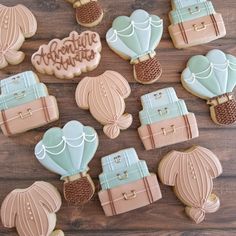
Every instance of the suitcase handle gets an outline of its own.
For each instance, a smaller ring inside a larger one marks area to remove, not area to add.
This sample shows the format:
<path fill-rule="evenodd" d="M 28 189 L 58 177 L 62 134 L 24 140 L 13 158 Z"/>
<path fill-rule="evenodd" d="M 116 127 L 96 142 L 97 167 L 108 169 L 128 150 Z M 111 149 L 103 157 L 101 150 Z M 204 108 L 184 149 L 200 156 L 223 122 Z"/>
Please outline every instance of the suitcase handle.
<path fill-rule="evenodd" d="M 26 96 L 26 92 L 24 91 L 23 91 L 19 93 L 14 93 L 15 100 L 16 99 L 21 99 Z"/>
<path fill-rule="evenodd" d="M 163 109 L 159 109 L 158 112 L 160 115 L 160 116 L 167 115 L 169 113 L 169 109 L 167 107 Z"/>
<path fill-rule="evenodd" d="M 200 12 L 201 11 L 199 7 L 197 6 L 194 8 L 195 10 L 190 9 L 192 8 L 188 8 L 189 13 L 192 15 Z"/>
<path fill-rule="evenodd" d="M 123 180 L 128 178 L 128 173 L 129 172 L 125 171 L 124 170 L 123 175 L 119 174 L 117 174 L 117 177 L 119 180 Z"/>
<path fill-rule="evenodd" d="M 115 157 L 114 158 L 114 162 L 118 164 L 119 163 L 121 162 L 121 156 L 119 155 Z"/>
<path fill-rule="evenodd" d="M 154 95 L 155 99 L 160 99 L 162 96 L 162 92 L 158 92 L 160 93 L 155 93 Z"/>
<path fill-rule="evenodd" d="M 131 194 L 123 193 L 124 200 L 130 200 L 135 199 L 137 195 L 135 190 L 131 190 Z"/>
<path fill-rule="evenodd" d="M 166 136 L 170 134 L 172 134 L 176 133 L 176 130 L 175 125 L 171 125 L 170 128 L 171 126 L 171 130 L 167 131 L 165 128 L 161 128 L 162 130 L 163 135 Z"/>
<path fill-rule="evenodd" d="M 195 31 L 201 31 L 206 29 L 206 26 L 204 22 L 202 22 L 200 26 L 199 26 L 195 24 L 193 26 Z"/>
<path fill-rule="evenodd" d="M 27 113 L 24 114 L 21 112 L 18 113 L 21 119 L 24 119 L 32 116 L 33 114 L 31 109 L 27 109 Z"/>

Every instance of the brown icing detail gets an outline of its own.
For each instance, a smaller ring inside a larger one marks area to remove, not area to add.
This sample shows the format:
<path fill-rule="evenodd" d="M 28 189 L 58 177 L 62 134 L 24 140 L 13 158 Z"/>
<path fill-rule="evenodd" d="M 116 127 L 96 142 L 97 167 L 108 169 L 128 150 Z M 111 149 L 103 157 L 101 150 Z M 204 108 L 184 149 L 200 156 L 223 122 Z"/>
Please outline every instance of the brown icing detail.
<path fill-rule="evenodd" d="M 218 28 L 217 22 L 215 18 L 214 14 L 211 14 L 210 16 L 214 27 L 216 32 L 216 36 L 220 35 L 219 26 Z"/>
<path fill-rule="evenodd" d="M 44 97 L 39 98 L 41 99 L 43 111 L 45 116 L 45 121 L 48 123 L 50 120 L 50 115 L 49 115 L 46 102 L 45 97 Z"/>
<path fill-rule="evenodd" d="M 234 95 L 231 93 L 227 93 L 216 97 L 211 98 L 208 102 L 208 103 L 210 106 L 210 108 L 211 116 L 214 122 L 221 125 L 230 125 L 235 123 L 236 121 L 236 103 Z"/>
<path fill-rule="evenodd" d="M 87 24 L 91 24 L 99 20 L 100 17 L 102 17 L 103 11 L 101 5 L 98 3 L 100 2 L 92 1 L 86 4 L 83 4 L 76 8 L 76 18 L 78 23 L 82 25 Z"/>
<path fill-rule="evenodd" d="M 72 78 L 75 76 L 79 75 L 84 71 L 91 70 L 95 68 L 99 63 L 100 59 L 101 43 L 99 35 L 97 33 L 90 31 L 85 31 L 79 35 L 77 32 L 74 31 L 70 33 L 69 37 L 62 39 L 63 40 L 55 39 L 51 40 L 48 45 L 42 45 L 37 52 L 33 54 L 31 60 L 33 64 L 38 71 L 42 73 L 53 74 L 59 78 Z"/>
<path fill-rule="evenodd" d="M 146 150 L 152 150 L 150 149 L 158 148 L 186 141 L 190 139 L 190 132 L 191 134 L 191 139 L 199 136 L 199 133 L 196 119 L 194 114 L 193 113 L 189 113 L 185 116 L 180 116 L 173 118 L 157 122 L 147 125 L 143 125 L 138 128 L 138 132 Z M 152 138 L 153 138 L 155 145 L 155 147 L 153 148 L 153 143 Z M 150 127 L 151 129 L 151 135 L 150 132 Z M 185 121 L 188 120 L 188 122 Z"/>
<path fill-rule="evenodd" d="M 155 141 L 153 135 L 152 130 L 150 125 L 147 125 L 147 129 L 150 136 L 150 138 L 152 149 L 156 148 L 155 147 Z"/>
<path fill-rule="evenodd" d="M 101 190 L 98 194 L 100 201 L 106 216 L 111 216 L 116 215 L 130 211 L 150 204 L 150 200 L 151 200 L 150 196 L 152 196 L 152 202 L 156 202 L 158 200 L 162 198 L 161 192 L 157 178 L 155 174 L 151 174 L 151 175 L 133 182 L 126 184 L 107 190 Z M 116 210 L 115 215 L 112 209 L 112 205 L 113 203 Z M 113 194 L 109 196 L 109 192 Z M 150 186 L 147 189 L 146 185 Z M 111 201 L 110 196 L 113 197 Z M 150 194 L 148 192 L 150 189 Z"/>
<path fill-rule="evenodd" d="M 221 14 L 217 13 L 212 16 L 211 15 L 200 17 L 199 18 L 183 22 L 182 22 L 184 30 L 185 33 L 188 41 L 186 44 L 186 40 L 184 36 L 183 38 L 183 33 L 180 28 L 180 24 L 173 24 L 169 26 L 169 31 L 173 42 L 175 47 L 178 48 L 184 48 L 201 44 L 207 43 L 222 37 L 226 35 L 226 31 L 223 19 Z"/>
<path fill-rule="evenodd" d="M 3 122 L 4 127 L 5 125 L 6 135 L 9 136 L 11 135 L 11 133 L 8 123 L 6 115 L 5 110 L 3 110 L 1 111 Z"/>
<path fill-rule="evenodd" d="M 124 99 L 130 95 L 131 90 L 129 84 L 123 76 L 116 72 L 112 71 L 107 71 L 100 76 L 94 77 L 86 77 L 81 81 L 77 87 L 75 95 L 78 106 L 83 109 L 89 109 L 94 118 L 102 124 L 104 125 L 103 132 L 110 138 L 114 139 L 120 134 L 120 130 L 126 129 L 131 125 L 132 121 L 132 116 L 129 114 L 124 114 L 125 108 L 125 104 Z"/>
<path fill-rule="evenodd" d="M 111 191 L 109 190 L 111 189 L 107 189 L 107 191 L 110 203 L 111 207 L 111 210 L 113 215 L 117 215 L 117 214 L 113 200 Z"/>
<path fill-rule="evenodd" d="M 11 228 L 16 227 L 17 231 L 20 236 L 43 236 L 50 235 L 55 227 L 56 221 L 56 217 L 55 213 L 60 209 L 61 205 L 61 198 L 59 193 L 54 186 L 48 183 L 44 182 L 36 182 L 28 188 L 24 189 L 17 189 L 8 194 L 2 204 L 1 209 L 1 217 L 4 227 Z"/>
<path fill-rule="evenodd" d="M 91 178 L 88 173 L 86 175 L 77 179 L 73 181 L 65 182 L 64 185 L 64 194 L 65 198 L 69 204 L 76 206 L 79 206 L 84 204 L 88 202 L 93 196 L 95 191 L 95 187 Z"/>
<path fill-rule="evenodd" d="M 183 23 L 182 22 L 178 24 L 179 26 L 180 31 L 182 35 L 183 39 L 186 44 L 188 44 L 188 40 L 187 35 L 185 31 Z"/>
<path fill-rule="evenodd" d="M 20 63 L 23 61 L 25 54 L 19 50 L 25 40 L 25 38 L 29 38 L 33 36 L 36 32 L 37 28 L 37 23 L 35 17 L 29 9 L 22 5 L 17 5 L 13 7 L 7 7 L 0 4 L 0 69 L 5 67 L 9 64 L 15 65 Z"/>
<path fill-rule="evenodd" d="M 149 183 L 146 178 L 143 178 L 144 185 L 146 190 L 150 205 L 152 202 L 153 204 L 153 198 L 149 184 Z"/>
<path fill-rule="evenodd" d="M 222 172 L 222 167 L 217 157 L 209 150 L 203 147 L 197 146 L 183 152 L 173 151 L 166 155 L 161 161 L 158 169 L 158 173 L 162 183 L 174 187 L 174 190 L 177 196 L 186 206 L 186 211 L 187 215 L 191 218 L 197 223 L 199 223 L 205 219 L 205 213 L 211 213 L 217 211 L 219 207 L 220 203 L 218 197 L 212 194 L 213 184 L 213 179 L 220 175 Z"/>
<path fill-rule="evenodd" d="M 48 122 L 45 121 L 45 108 L 43 108 L 42 102 L 41 98 L 28 103 L 15 107 L 5 110 L 5 120 L 4 122 L 3 117 L 0 117 L 0 125 L 4 135 L 8 135 L 8 131 L 6 129 L 6 124 L 8 125 L 10 132 L 11 130 L 11 135 L 22 133 L 29 130 L 40 127 L 47 124 L 47 123 L 52 122 L 58 120 L 59 116 L 59 113 L 56 99 L 52 96 L 47 96 L 46 98 L 45 96 L 45 101 L 48 112 L 49 118 Z"/>
<path fill-rule="evenodd" d="M 157 58 L 158 57 L 155 57 L 151 58 L 147 59 L 149 60 L 142 61 L 139 63 L 134 65 L 134 71 L 136 80 L 141 83 L 152 83 L 159 79 L 162 73 L 162 69 L 160 63 Z"/>

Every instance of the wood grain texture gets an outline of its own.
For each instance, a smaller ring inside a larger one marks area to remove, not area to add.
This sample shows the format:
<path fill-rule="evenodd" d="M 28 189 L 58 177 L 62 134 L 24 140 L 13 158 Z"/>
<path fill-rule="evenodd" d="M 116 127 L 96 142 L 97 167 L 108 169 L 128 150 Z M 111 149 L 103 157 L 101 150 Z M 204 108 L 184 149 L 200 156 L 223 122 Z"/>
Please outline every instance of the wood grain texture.
<path fill-rule="evenodd" d="M 184 90 L 180 83 L 180 75 L 189 57 L 198 54 L 204 54 L 213 48 L 217 48 L 236 55 L 236 17 L 235 13 L 236 5 L 236 0 L 212 0 L 217 11 L 223 14 L 227 31 L 227 37 L 205 45 L 194 47 L 184 50 L 178 50 L 173 47 L 167 29 L 169 24 L 168 15 L 170 4 L 170 0 L 100 0 L 105 12 L 104 19 L 101 24 L 92 29 L 100 34 L 103 46 L 101 62 L 97 69 L 72 80 L 59 80 L 52 76 L 38 74 L 41 81 L 47 84 L 50 94 L 57 96 L 60 112 L 60 120 L 49 125 L 12 138 L 7 138 L 0 134 L 0 203 L 11 190 L 18 188 L 25 188 L 37 180 L 45 180 L 55 185 L 62 193 L 62 183 L 57 175 L 49 172 L 38 163 L 33 154 L 34 146 L 48 128 L 54 126 L 62 126 L 70 120 L 76 119 L 87 125 L 93 126 L 99 134 L 100 144 L 97 152 L 90 165 L 90 173 L 95 182 L 97 190 L 99 189 L 97 176 L 101 171 L 101 157 L 124 148 L 133 147 L 138 151 L 139 158 L 147 161 L 150 171 L 156 172 L 157 166 L 162 157 L 173 149 L 185 149 L 194 144 L 205 146 L 213 151 L 219 158 L 223 166 L 223 174 L 215 180 L 214 192 L 220 197 L 221 207 L 219 211 L 213 214 L 207 214 L 206 220 L 202 224 L 197 225 L 190 221 L 184 213 L 184 207 L 169 187 L 161 185 L 163 199 L 149 206 L 115 217 L 109 218 L 105 217 L 96 195 L 90 203 L 79 209 L 67 206 L 65 200 L 58 214 L 57 228 L 64 230 L 66 236 L 106 236 L 110 235 L 119 236 L 154 236 L 159 235 L 190 236 L 203 235 L 226 236 L 236 235 L 236 147 L 235 143 L 236 129 L 232 127 L 219 127 L 212 122 L 209 115 L 209 108 L 204 101 L 193 96 Z M 131 65 L 113 53 L 108 47 L 104 39 L 106 31 L 110 28 L 113 19 L 119 15 L 129 15 L 134 9 L 142 8 L 164 19 L 164 32 L 162 40 L 157 49 L 157 53 L 163 69 L 163 74 L 160 80 L 152 85 L 138 85 L 133 78 Z M 141 108 L 140 96 L 149 92 L 172 85 L 177 93 L 178 97 L 184 99 L 189 110 L 195 113 L 200 129 L 200 137 L 191 141 L 151 151 L 145 151 L 138 136 L 137 131 L 139 124 L 138 113 Z M 134 121 L 131 127 L 114 140 L 110 140 L 103 134 L 101 125 L 93 119 L 89 112 L 79 109 L 75 104 L 74 93 L 78 82 L 85 76 L 96 76 L 109 69 L 116 70 L 125 76 L 130 83 L 132 91 L 131 96 L 126 101 L 126 111 L 133 115 Z M 73 30 L 80 32 L 86 29 L 76 24 L 74 10 L 71 5 L 62 0 L 5 0 L 1 0 L 1 4 L 12 5 L 20 3 L 29 7 L 38 19 L 38 32 L 33 38 L 26 40 L 22 48 L 26 55 L 24 62 L 17 66 L 9 66 L 0 72 L 0 78 L 4 78 L 10 75 L 27 70 L 34 70 L 30 62 L 30 58 L 40 45 L 48 42 L 55 37 L 60 38 L 66 37 Z M 5 229 L 0 223 L 0 236 L 17 236 L 14 229 Z"/>

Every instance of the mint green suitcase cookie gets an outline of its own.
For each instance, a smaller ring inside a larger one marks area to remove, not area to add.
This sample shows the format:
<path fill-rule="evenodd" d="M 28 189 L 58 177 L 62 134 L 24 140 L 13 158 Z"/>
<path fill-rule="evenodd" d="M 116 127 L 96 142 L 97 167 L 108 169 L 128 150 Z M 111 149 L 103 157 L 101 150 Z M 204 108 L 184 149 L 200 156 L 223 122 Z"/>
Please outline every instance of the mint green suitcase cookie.
<path fill-rule="evenodd" d="M 203 2 L 206 2 L 206 0 L 172 0 L 172 8 L 175 9 L 175 8 L 178 9 L 190 6 L 196 4 Z"/>
<path fill-rule="evenodd" d="M 141 101 L 143 108 L 143 110 L 151 108 L 154 108 L 162 106 L 178 101 L 178 98 L 174 89 L 175 88 L 169 87 L 168 88 L 160 89 L 154 92 L 149 93 L 142 96 L 141 97 Z"/>
<path fill-rule="evenodd" d="M 46 84 L 40 83 L 33 85 L 28 88 L 4 95 L 0 95 L 0 110 L 4 110 L 18 106 L 35 100 L 41 97 L 44 97 L 48 95 L 47 89 L 45 85 Z"/>
<path fill-rule="evenodd" d="M 148 168 L 145 161 L 142 160 L 135 163 L 128 167 L 123 169 L 123 170 L 116 171 L 104 172 L 101 174 L 99 176 L 100 183 L 103 190 L 105 189 L 109 189 L 125 184 L 141 179 L 146 176 L 149 176 L 150 174 L 148 170 Z"/>
<path fill-rule="evenodd" d="M 200 3 L 190 6 L 179 9 L 172 10 L 169 15 L 171 23 L 172 24 L 177 24 L 183 22 L 192 20 L 205 16 L 210 15 L 215 13 L 215 11 L 212 2 L 208 1 Z"/>
<path fill-rule="evenodd" d="M 39 81 L 37 76 L 34 72 L 30 71 L 25 71 L 27 72 L 20 73 L 9 77 L 0 81 L 1 95 L 6 94 L 14 92 L 28 88 L 33 85 L 40 82 Z"/>
<path fill-rule="evenodd" d="M 103 172 L 107 172 L 117 170 L 124 169 L 139 161 L 137 154 L 134 148 L 127 148 L 112 154 L 104 157 L 101 159 Z"/>
<path fill-rule="evenodd" d="M 180 116 L 182 116 L 188 114 L 188 111 L 185 103 L 184 100 L 180 100 L 173 103 L 167 104 L 167 105 L 156 108 L 153 108 L 140 111 L 139 114 L 140 121 L 142 125 L 145 125 L 168 119 L 174 118 Z"/>

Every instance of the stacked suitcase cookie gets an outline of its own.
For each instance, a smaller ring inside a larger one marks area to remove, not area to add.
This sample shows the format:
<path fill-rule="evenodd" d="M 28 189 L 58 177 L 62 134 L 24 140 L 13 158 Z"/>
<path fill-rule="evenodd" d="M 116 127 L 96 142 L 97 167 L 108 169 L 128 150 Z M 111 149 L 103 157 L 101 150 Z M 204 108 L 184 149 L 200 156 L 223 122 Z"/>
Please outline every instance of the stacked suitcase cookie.
<path fill-rule="evenodd" d="M 207 43 L 214 40 L 222 37 L 226 35 L 226 32 L 223 19 L 221 14 L 215 12 L 215 10 L 211 1 L 197 0 L 172 0 L 172 6 L 173 10 L 170 12 L 169 16 L 171 24 L 169 27 L 169 31 L 173 42 L 176 48 L 184 48 L 201 44 Z"/>
<path fill-rule="evenodd" d="M 128 149 L 125 149 L 102 158 L 102 163 L 103 173 L 99 175 L 99 178 L 102 189 L 99 193 L 100 201 L 104 211 L 107 216 L 111 216 L 116 215 L 136 209 L 150 204 L 158 200 L 162 197 L 161 194 L 157 178 L 155 174 L 150 174 L 147 166 L 145 161 L 140 161 L 135 151 L 132 147 Z"/>
<path fill-rule="evenodd" d="M 174 89 L 171 87 L 168 88 L 162 89 L 142 96 L 141 99 L 143 110 L 139 112 L 139 116 L 141 124 L 141 127 L 138 128 L 139 135 L 144 145 L 146 150 L 157 148 L 185 141 L 199 136 L 198 128 L 195 116 L 193 113 L 189 113 L 186 106 L 184 100 L 178 99 Z"/>
<path fill-rule="evenodd" d="M 0 81 L 1 92 L 0 99 L 0 124 L 2 131 L 4 135 L 9 136 L 27 131 L 31 129 L 39 127 L 56 120 L 59 118 L 59 115 L 57 103 L 55 97 L 48 95 L 47 87 L 42 83 L 40 83 L 36 75 L 31 71 L 27 71 L 7 78 Z"/>

